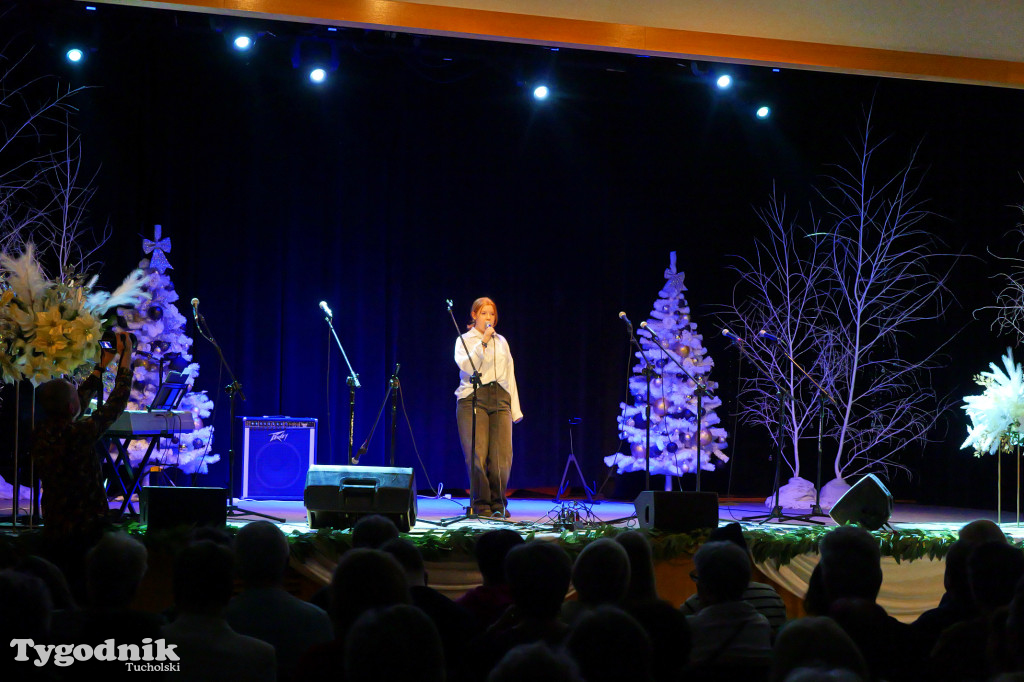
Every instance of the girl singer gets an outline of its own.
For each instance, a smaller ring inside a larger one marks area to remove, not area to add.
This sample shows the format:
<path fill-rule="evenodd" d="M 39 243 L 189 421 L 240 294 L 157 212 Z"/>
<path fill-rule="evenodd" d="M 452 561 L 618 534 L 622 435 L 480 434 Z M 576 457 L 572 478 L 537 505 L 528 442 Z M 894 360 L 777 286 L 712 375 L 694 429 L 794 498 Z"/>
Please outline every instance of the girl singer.
<path fill-rule="evenodd" d="M 473 514 L 509 518 L 505 493 L 512 461 L 512 424 L 522 420 L 512 355 L 506 339 L 494 332 L 497 319 L 496 305 L 490 298 L 482 297 L 474 301 L 471 311 L 472 323 L 455 343 L 454 358 L 460 370 L 460 384 L 455 393 L 457 400 L 457 421 L 460 439 L 470 479 Z M 477 392 L 475 453 L 471 453 L 473 440 L 473 388 L 471 380 L 474 364 L 478 370 L 481 384 Z"/>

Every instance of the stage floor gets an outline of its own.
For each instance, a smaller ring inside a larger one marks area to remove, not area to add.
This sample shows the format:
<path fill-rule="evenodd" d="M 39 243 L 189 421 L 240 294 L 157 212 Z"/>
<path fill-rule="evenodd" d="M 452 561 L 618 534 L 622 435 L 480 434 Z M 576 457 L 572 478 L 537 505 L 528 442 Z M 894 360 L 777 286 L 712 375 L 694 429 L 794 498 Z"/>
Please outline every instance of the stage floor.
<path fill-rule="evenodd" d="M 577 527 L 613 525 L 624 527 L 637 527 L 633 503 L 607 500 L 591 503 L 576 499 L 557 502 L 552 499 L 526 498 L 510 498 L 508 508 L 511 516 L 506 522 L 499 519 L 466 519 L 449 522 L 444 520 L 463 515 L 467 498 L 436 498 L 420 496 L 418 500 L 417 522 L 411 532 L 421 533 L 439 529 L 469 527 L 474 528 L 511 526 L 534 531 L 554 530 L 555 522 L 577 521 Z M 913 529 L 933 531 L 956 531 L 968 522 L 978 519 L 998 520 L 996 511 L 922 506 L 913 504 L 896 504 L 889 524 L 898 529 Z M 302 501 L 236 500 L 236 507 L 284 519 L 280 525 L 285 532 L 310 532 Z M 719 508 L 719 523 L 741 522 L 745 527 L 780 528 L 811 524 L 800 521 L 772 522 L 744 521 L 745 517 L 767 514 L 767 510 L 761 501 L 722 499 Z M 1013 538 L 1024 539 L 1024 517 L 1018 525 L 1015 512 L 1003 512 L 1000 527 Z M 261 517 L 233 517 L 229 523 L 240 525 Z M 832 527 L 837 524 L 827 516 L 814 519 Z M 807 510 L 783 510 L 786 516 L 799 516 Z"/>
<path fill-rule="evenodd" d="M 463 515 L 468 499 L 419 496 L 417 522 L 410 533 L 416 534 L 441 529 L 498 527 L 512 527 L 525 531 L 540 532 L 562 530 L 572 523 L 576 529 L 602 526 L 637 527 L 633 502 L 604 500 L 591 503 L 578 499 L 556 501 L 550 498 L 510 497 L 508 509 L 511 515 L 508 520 L 479 518 L 450 520 Z M 896 529 L 913 529 L 931 531 L 955 531 L 970 521 L 983 518 L 998 522 L 1006 534 L 1024 541 L 1024 516 L 1019 524 L 1015 511 L 1003 512 L 1000 520 L 994 510 L 984 510 L 928 506 L 897 502 L 889 523 Z M 236 499 L 234 505 L 253 514 L 229 517 L 229 524 L 236 526 L 262 519 L 260 514 L 283 519 L 279 524 L 285 532 L 310 533 L 303 501 L 296 500 L 250 500 Z M 811 524 L 803 521 L 746 521 L 746 517 L 763 515 L 768 512 L 761 500 L 722 498 L 719 507 L 719 524 L 737 521 L 747 528 L 779 529 Z M 0 508 L 9 519 L 11 499 L 0 495 Z M 807 510 L 785 509 L 785 516 L 805 515 Z M 826 516 L 813 518 L 829 526 L 837 525 L 832 519 Z M 24 498 L 19 510 L 22 515 L 27 513 L 28 503 Z M 119 501 L 111 500 L 112 510 L 121 506 Z M 138 511 L 139 503 L 133 497 L 133 505 Z"/>

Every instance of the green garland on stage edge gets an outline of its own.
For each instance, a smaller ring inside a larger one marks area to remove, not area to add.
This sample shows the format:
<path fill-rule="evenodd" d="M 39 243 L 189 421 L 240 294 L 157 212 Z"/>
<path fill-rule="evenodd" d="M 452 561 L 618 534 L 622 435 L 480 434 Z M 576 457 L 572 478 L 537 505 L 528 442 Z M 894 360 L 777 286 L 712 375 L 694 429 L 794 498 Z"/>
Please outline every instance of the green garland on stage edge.
<path fill-rule="evenodd" d="M 782 529 L 744 529 L 743 533 L 756 563 L 772 562 L 779 566 L 785 565 L 798 555 L 816 553 L 819 540 L 833 527 L 802 526 Z M 958 534 L 954 531 L 913 530 L 882 530 L 871 533 L 879 540 L 882 555 L 892 557 L 898 562 L 944 558 Z M 458 528 L 403 535 L 419 548 L 427 561 L 472 561 L 476 538 L 491 529 Z M 288 536 L 294 557 L 301 561 L 317 558 L 332 562 L 351 547 L 351 531 L 322 529 L 312 533 L 294 532 Z M 701 530 L 690 533 L 649 532 L 656 561 L 691 557 L 707 539 L 709 530 Z M 188 541 L 191 531 L 186 528 L 170 529 L 147 533 L 144 525 L 127 522 L 120 529 L 143 540 L 152 552 L 173 553 Z M 43 548 L 38 531 L 23 531 L 17 534 L 0 534 L 0 564 L 10 565 L 13 558 L 39 552 Z M 574 557 L 589 543 L 601 538 L 612 537 L 628 529 L 611 526 L 602 526 L 592 529 L 561 532 L 558 536 L 543 534 L 558 542 Z M 524 537 L 528 540 L 538 536 L 539 529 L 524 529 Z M 1011 540 L 1013 546 L 1024 549 L 1024 542 Z M 238 529 L 228 525 L 227 532 L 233 535 Z"/>

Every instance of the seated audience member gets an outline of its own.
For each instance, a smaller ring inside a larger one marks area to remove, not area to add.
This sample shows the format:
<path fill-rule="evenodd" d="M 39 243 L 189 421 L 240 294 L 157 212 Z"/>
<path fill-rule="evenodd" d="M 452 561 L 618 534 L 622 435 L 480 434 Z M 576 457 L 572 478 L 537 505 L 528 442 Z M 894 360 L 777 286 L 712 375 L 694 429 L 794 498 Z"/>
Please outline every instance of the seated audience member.
<path fill-rule="evenodd" d="M 312 646 L 300 659 L 294 678 L 303 682 L 323 680 L 338 681 L 344 670 L 344 645 L 347 634 L 353 623 L 364 613 L 372 609 L 402 604 L 411 605 L 411 599 L 404 571 L 392 555 L 375 549 L 359 548 L 346 551 L 340 558 L 330 585 L 330 607 L 328 611 L 334 629 L 334 639 L 330 642 Z"/>
<path fill-rule="evenodd" d="M 892 680 L 916 679 L 921 669 L 923 652 L 916 634 L 911 627 L 890 616 L 875 602 L 882 583 L 881 554 L 878 540 L 862 527 L 842 526 L 831 531 L 823 537 L 819 544 L 821 579 L 829 616 L 833 618 L 855 642 L 863 655 L 874 677 Z"/>
<path fill-rule="evenodd" d="M 679 679 L 690 660 L 691 640 L 690 628 L 686 616 L 669 602 L 660 599 L 648 601 L 624 603 L 624 610 L 644 628 L 652 645 L 652 674 L 655 682 L 674 682 Z"/>
<path fill-rule="evenodd" d="M 125 533 L 105 534 L 86 556 L 86 607 L 80 611 L 66 611 L 56 615 L 54 621 L 55 637 L 71 642 L 87 644 L 99 644 L 111 637 L 117 642 L 138 643 L 145 637 L 159 639 L 161 629 L 167 622 L 158 614 L 135 610 L 131 607 L 147 570 L 148 552 L 143 544 Z"/>
<path fill-rule="evenodd" d="M 52 601 L 46 585 L 40 578 L 11 569 L 0 571 L 0 650 L 0 680 L 39 680 L 58 679 L 52 668 L 48 669 L 37 667 L 30 661 L 15 661 L 16 649 L 10 646 L 11 640 L 28 638 L 37 643 L 50 642 L 50 622 L 52 610 Z"/>
<path fill-rule="evenodd" d="M 517 546 L 524 544 L 525 540 L 520 534 L 508 529 L 499 529 L 484 533 L 477 541 L 474 550 L 478 566 L 483 580 L 483 584 L 468 591 L 455 601 L 470 613 L 478 631 L 484 631 L 492 625 L 512 603 L 512 597 L 505 575 L 504 564 L 508 551 Z"/>
<path fill-rule="evenodd" d="M 803 607 L 806 614 L 812 616 L 827 616 L 829 605 L 821 575 L 821 565 L 819 561 L 813 569 L 809 577 L 807 589 L 803 601 Z"/>
<path fill-rule="evenodd" d="M 505 570 L 513 599 L 513 606 L 476 642 L 467 658 L 469 669 L 464 672 L 470 680 L 483 680 L 498 661 L 513 647 L 534 642 L 542 642 L 552 647 L 560 645 L 569 629 L 558 617 L 570 583 L 572 568 L 571 558 L 558 543 L 542 540 L 533 540 L 510 550 L 506 558 Z"/>
<path fill-rule="evenodd" d="M 350 629 L 345 648 L 345 682 L 444 682 L 446 678 L 444 656 L 440 637 L 430 618 L 419 609 L 409 605 L 401 604 L 365 612 L 357 619 Z"/>
<path fill-rule="evenodd" d="M 703 608 L 695 614 L 687 617 L 692 639 L 691 661 L 701 675 L 709 671 L 742 666 L 749 669 L 749 674 L 755 677 L 766 675 L 771 651 L 771 628 L 766 618 L 741 598 L 749 582 L 751 567 L 747 553 L 732 542 L 719 541 L 704 543 L 694 556 L 695 571 L 693 575 Z"/>
<path fill-rule="evenodd" d="M 943 631 L 954 624 L 968 620 L 976 616 L 977 612 L 970 590 L 967 567 L 967 561 L 973 546 L 961 538 L 952 544 L 945 558 L 944 581 L 945 591 L 937 607 L 923 613 L 911 624 L 920 640 L 924 651 L 931 651 Z"/>
<path fill-rule="evenodd" d="M 36 576 L 46 584 L 52 598 L 54 611 L 73 611 L 77 606 L 65 576 L 55 564 L 40 556 L 30 555 L 19 560 L 15 567 L 18 572 Z"/>
<path fill-rule="evenodd" d="M 745 602 L 749 603 L 768 620 L 774 637 L 786 621 L 786 608 L 782 599 L 773 587 L 764 583 L 756 582 L 751 579 L 748 583 L 742 598 Z M 742 549 L 750 557 L 749 548 L 742 534 L 742 529 L 739 523 L 731 523 L 711 531 L 707 541 L 728 541 L 732 542 Z M 681 608 L 682 612 L 688 616 L 698 612 L 702 606 L 699 593 L 688 598 Z"/>
<path fill-rule="evenodd" d="M 563 620 L 570 625 L 583 613 L 603 605 L 616 605 L 621 603 L 628 591 L 630 572 L 629 558 L 623 546 L 610 538 L 601 538 L 587 545 L 578 556 L 572 569 L 572 583 L 576 590 L 577 600 L 562 603 L 561 612 Z"/>
<path fill-rule="evenodd" d="M 625 549 L 629 560 L 630 569 L 629 586 L 624 600 L 626 604 L 654 601 L 659 599 L 656 588 L 654 564 L 651 545 L 646 535 L 636 530 L 629 530 L 615 536 L 614 540 Z"/>
<path fill-rule="evenodd" d="M 956 624 L 942 632 L 932 652 L 930 666 L 934 679 L 947 680 L 986 679 L 995 669 L 997 662 L 989 659 L 988 643 L 994 634 L 993 621 L 999 611 L 1008 606 L 1014 597 L 1015 587 L 1024 575 L 1024 552 L 1002 540 L 977 545 L 968 556 L 968 579 L 973 600 L 979 614 L 973 618 Z"/>
<path fill-rule="evenodd" d="M 385 543 L 400 536 L 397 526 L 389 518 L 379 514 L 371 514 L 359 518 L 355 523 L 351 532 L 352 548 L 378 549 Z M 327 611 L 330 611 L 330 598 L 329 589 L 326 587 L 319 590 L 311 596 L 309 602 Z"/>
<path fill-rule="evenodd" d="M 774 645 L 771 680 L 775 682 L 782 682 L 797 669 L 816 668 L 822 670 L 847 670 L 857 679 L 868 680 L 870 676 L 867 664 L 853 640 L 832 619 L 825 617 L 807 617 L 789 622 L 781 631 Z"/>
<path fill-rule="evenodd" d="M 580 682 L 584 681 L 575 662 L 563 653 L 552 651 L 546 644 L 538 643 L 516 646 L 504 656 L 487 678 L 487 682 Z"/>
<path fill-rule="evenodd" d="M 238 633 L 259 639 L 274 646 L 277 659 L 277 676 L 279 681 L 290 680 L 300 657 L 310 646 L 331 641 L 333 637 L 331 621 L 325 611 L 290 594 L 283 587 L 290 554 L 288 542 L 282 531 L 270 521 L 257 521 L 245 525 L 238 531 L 235 542 L 238 575 L 244 588 L 228 605 L 225 616 L 229 625 Z"/>
<path fill-rule="evenodd" d="M 230 548 L 209 540 L 204 540 L 185 546 L 174 562 L 173 592 L 178 616 L 162 630 L 168 644 L 178 645 L 176 652 L 180 659 L 180 675 L 183 680 L 213 682 L 236 681 L 273 682 L 276 678 L 276 658 L 273 646 L 260 640 L 239 634 L 232 630 L 224 618 L 224 612 L 231 598 L 234 586 L 234 557 Z"/>
<path fill-rule="evenodd" d="M 418 548 L 409 541 L 401 538 L 396 538 L 384 544 L 380 549 L 394 556 L 405 572 L 413 605 L 425 613 L 433 623 L 441 639 L 446 659 L 453 662 L 461 659 L 464 654 L 466 641 L 470 631 L 470 618 L 467 612 L 446 596 L 428 586 L 428 576 L 422 556 Z"/>
<path fill-rule="evenodd" d="M 617 607 L 602 604 L 582 613 L 566 637 L 564 647 L 579 666 L 581 674 L 587 682 L 619 682 L 624 679 L 633 682 L 651 682 L 652 647 L 645 631 L 637 621 Z"/>
<path fill-rule="evenodd" d="M 818 666 L 795 668 L 788 676 L 784 678 L 784 682 L 867 682 L 870 678 L 862 677 L 847 669 L 843 668 L 826 668 Z"/>
<path fill-rule="evenodd" d="M 1005 675 L 1017 675 L 1024 679 L 1024 578 L 1017 585 L 1014 597 L 1005 613 L 1005 620 L 997 641 L 990 641 L 990 647 L 993 651 L 995 666 L 999 672 Z"/>

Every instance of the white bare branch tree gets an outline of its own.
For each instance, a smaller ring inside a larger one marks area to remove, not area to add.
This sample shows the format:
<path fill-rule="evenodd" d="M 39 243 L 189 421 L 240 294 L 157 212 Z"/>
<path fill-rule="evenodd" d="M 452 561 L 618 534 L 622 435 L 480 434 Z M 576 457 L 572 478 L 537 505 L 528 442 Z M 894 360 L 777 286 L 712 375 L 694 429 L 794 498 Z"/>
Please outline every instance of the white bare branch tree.
<path fill-rule="evenodd" d="M 0 251 L 9 253 L 19 251 L 28 241 L 37 243 L 45 265 L 57 276 L 83 272 L 90 265 L 89 260 L 110 234 L 105 228 L 98 237 L 85 225 L 86 206 L 94 193 L 93 178 L 81 179 L 81 141 L 72 134 L 71 117 L 74 113 L 73 99 L 83 88 L 69 88 L 53 76 L 29 76 L 24 74 L 28 53 L 16 59 L 7 57 L 8 45 L 0 56 Z"/>
<path fill-rule="evenodd" d="M 814 428 L 817 409 L 814 405 L 814 387 L 780 350 L 800 363 L 805 370 L 812 371 L 821 356 L 822 321 L 820 312 L 827 289 L 826 250 L 820 246 L 822 236 L 811 217 L 809 230 L 800 226 L 796 217 L 787 213 L 786 201 L 773 191 L 766 208 L 756 211 L 768 234 L 755 242 L 754 255 L 733 269 L 739 277 L 726 316 L 739 321 L 735 326 L 747 341 L 744 351 L 755 368 L 750 375 L 743 378 L 739 400 L 743 406 L 739 414 L 746 423 L 764 426 L 795 477 L 800 475 L 800 443 Z M 778 346 L 760 339 L 756 333 L 766 329 L 780 340 Z M 782 393 L 782 406 L 781 443 L 779 437 L 780 411 L 778 397 Z"/>
<path fill-rule="evenodd" d="M 958 256 L 943 252 L 933 235 L 919 226 L 931 215 L 918 198 L 920 175 L 915 167 L 916 149 L 903 169 L 878 181 L 872 164 L 882 144 L 871 139 L 871 114 L 868 110 L 863 135 L 853 147 L 855 161 L 849 168 L 839 167 L 820 196 L 826 205 L 828 237 L 822 244 L 828 251 L 830 289 L 827 308 L 820 310 L 829 333 L 820 345 L 829 355 L 820 365 L 824 383 L 840 404 L 830 434 L 837 444 L 833 469 L 838 483 L 858 473 L 906 468 L 898 461 L 901 453 L 914 444 L 920 444 L 952 401 L 936 395 L 927 377 L 938 365 L 944 343 L 929 344 L 925 351 L 915 344 L 918 357 L 907 357 L 906 342 L 921 323 L 941 318 L 950 302 L 946 283 Z"/>

